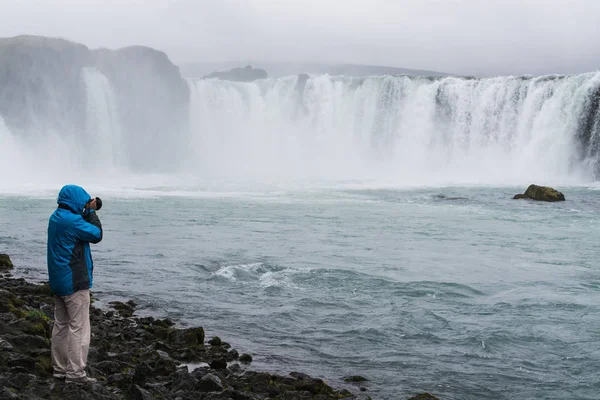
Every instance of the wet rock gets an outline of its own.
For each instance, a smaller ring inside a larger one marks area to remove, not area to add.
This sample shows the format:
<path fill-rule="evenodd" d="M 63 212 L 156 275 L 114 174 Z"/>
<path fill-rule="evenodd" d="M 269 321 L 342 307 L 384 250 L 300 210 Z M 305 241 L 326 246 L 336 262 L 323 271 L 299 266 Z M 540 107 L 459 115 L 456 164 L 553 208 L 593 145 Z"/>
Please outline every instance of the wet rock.
<path fill-rule="evenodd" d="M 227 361 L 223 359 L 219 359 L 213 361 L 209 364 L 212 369 L 218 369 L 216 370 L 222 369 L 226 369 L 227 367 Z"/>
<path fill-rule="evenodd" d="M 43 337 L 32 335 L 24 334 L 19 335 L 14 335 L 6 336 L 6 340 L 8 340 L 16 349 L 21 350 L 28 350 L 34 348 L 41 348 L 50 349 L 50 341 Z"/>
<path fill-rule="evenodd" d="M 17 389 L 23 389 L 30 385 L 30 384 L 36 380 L 36 376 L 32 374 L 23 372 L 16 372 L 18 373 L 13 373 L 13 375 L 10 384 L 11 382 L 12 387 L 16 388 Z"/>
<path fill-rule="evenodd" d="M 3 339 L 0 339 L 0 350 L 2 350 L 4 352 L 12 352 L 14 349 L 14 347 L 7 341 Z"/>
<path fill-rule="evenodd" d="M 195 389 L 201 392 L 215 392 L 224 390 L 224 386 L 220 378 L 217 376 L 209 373 L 202 377 L 196 386 Z"/>
<path fill-rule="evenodd" d="M 115 301 L 108 303 L 116 310 L 124 317 L 129 318 L 127 317 L 132 317 L 134 312 L 134 307 L 129 304 L 124 303 L 119 301 Z"/>
<path fill-rule="evenodd" d="M 440 400 L 440 399 L 428 393 L 422 393 L 410 398 L 410 399 L 407 400 Z"/>
<path fill-rule="evenodd" d="M 18 396 L 12 391 L 8 388 L 7 387 L 4 387 L 0 388 L 0 399 L 12 400 L 13 399 L 18 399 Z"/>
<path fill-rule="evenodd" d="M 114 385 L 118 387 L 128 387 L 133 381 L 133 375 L 129 372 L 125 372 L 127 373 L 119 373 L 108 376 L 107 381 L 107 383 Z"/>
<path fill-rule="evenodd" d="M 251 363 L 253 360 L 252 356 L 248 354 L 242 354 L 239 358 L 240 361 L 244 363 Z"/>
<path fill-rule="evenodd" d="M 106 360 L 105 361 L 101 361 L 94 364 L 96 369 L 105 375 L 111 375 L 116 374 L 121 372 L 124 368 L 121 363 L 118 362 L 118 361 Z"/>
<path fill-rule="evenodd" d="M 239 358 L 239 354 L 237 350 L 235 349 L 233 349 L 229 351 L 229 354 L 232 359 L 237 359 Z"/>
<path fill-rule="evenodd" d="M 242 370 L 239 364 L 235 363 L 231 365 L 230 365 L 228 369 L 232 372 L 234 373 L 238 373 L 242 371 Z"/>
<path fill-rule="evenodd" d="M 132 400 L 153 400 L 154 398 L 150 392 L 144 389 L 137 385 L 132 385 L 130 390 L 129 393 L 129 399 Z"/>
<path fill-rule="evenodd" d="M 14 266 L 10 258 L 7 254 L 4 254 L 0 253 L 0 271 L 5 270 L 13 269 L 15 267 Z"/>
<path fill-rule="evenodd" d="M 284 392 L 280 398 L 283 400 L 301 400 L 312 399 L 313 397 L 311 393 L 307 391 L 302 392 L 296 391 L 286 391 L 288 392 Z"/>
<path fill-rule="evenodd" d="M 308 380 L 312 378 L 308 375 L 304 373 L 295 372 L 291 372 L 289 375 L 292 377 L 297 379 L 298 380 Z"/>
<path fill-rule="evenodd" d="M 222 342 L 220 338 L 218 336 L 214 336 L 208 343 L 212 346 L 221 346 Z"/>
<path fill-rule="evenodd" d="M 564 194 L 551 187 L 540 186 L 532 184 L 527 189 L 524 194 L 518 194 L 513 197 L 513 199 L 529 199 L 539 201 L 554 202 L 561 201 L 565 201 L 565 197 Z"/>
<path fill-rule="evenodd" d="M 359 375 L 354 375 L 356 376 L 351 376 L 345 377 L 343 380 L 346 382 L 353 383 L 364 382 L 369 380 Z"/>
<path fill-rule="evenodd" d="M 165 328 L 168 328 L 175 325 L 174 324 L 169 318 L 163 320 L 157 319 L 151 323 L 153 324 L 151 325 Z"/>
<path fill-rule="evenodd" d="M 168 340 L 170 343 L 174 343 L 178 345 L 185 345 L 204 344 L 204 331 L 202 327 L 196 328 L 190 328 L 183 330 L 178 330 L 174 329 L 170 330 L 168 336 Z"/>
<path fill-rule="evenodd" d="M 15 367 L 19 366 L 30 370 L 34 369 L 36 364 L 36 360 L 34 358 L 27 356 L 16 354 L 14 354 L 9 357 L 7 365 L 8 364 L 9 367 Z"/>

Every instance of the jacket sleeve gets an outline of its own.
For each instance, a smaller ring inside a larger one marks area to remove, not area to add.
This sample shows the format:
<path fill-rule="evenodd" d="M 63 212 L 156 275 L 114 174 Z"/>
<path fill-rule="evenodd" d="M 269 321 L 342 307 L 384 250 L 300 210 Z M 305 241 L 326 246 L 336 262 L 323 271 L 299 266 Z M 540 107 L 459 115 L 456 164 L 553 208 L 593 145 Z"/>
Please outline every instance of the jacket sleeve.
<path fill-rule="evenodd" d="M 75 234 L 77 238 L 82 241 L 90 242 L 95 244 L 100 242 L 103 237 L 103 232 L 101 223 L 99 218 L 95 212 L 90 212 L 82 218 L 77 220 L 75 227 Z"/>

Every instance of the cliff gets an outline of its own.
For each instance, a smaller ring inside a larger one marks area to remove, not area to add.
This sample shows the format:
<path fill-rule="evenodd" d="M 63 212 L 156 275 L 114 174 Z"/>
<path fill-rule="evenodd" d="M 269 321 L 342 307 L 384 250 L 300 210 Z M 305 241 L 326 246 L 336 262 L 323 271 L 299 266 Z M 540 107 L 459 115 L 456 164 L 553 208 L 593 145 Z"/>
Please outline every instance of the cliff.
<path fill-rule="evenodd" d="M 132 168 L 148 170 L 172 167 L 177 159 L 177 140 L 173 137 L 186 131 L 189 94 L 187 83 L 180 75 L 178 67 L 171 62 L 165 53 L 145 47 L 137 46 L 113 50 L 106 49 L 92 50 L 83 45 L 62 39 L 31 36 L 19 36 L 11 38 L 0 39 L 0 114 L 9 129 L 16 134 L 43 137 L 55 132 L 62 137 L 76 137 L 79 143 L 100 143 L 103 138 L 92 137 L 99 133 L 93 126 L 97 121 L 88 121 L 89 94 L 86 90 L 86 69 L 105 76 L 116 99 L 112 107 L 117 110 L 120 130 L 123 134 L 121 146 L 123 151 L 130 155 L 128 162 Z M 140 141 L 151 140 L 159 144 L 162 154 L 150 154 L 139 146 Z"/>

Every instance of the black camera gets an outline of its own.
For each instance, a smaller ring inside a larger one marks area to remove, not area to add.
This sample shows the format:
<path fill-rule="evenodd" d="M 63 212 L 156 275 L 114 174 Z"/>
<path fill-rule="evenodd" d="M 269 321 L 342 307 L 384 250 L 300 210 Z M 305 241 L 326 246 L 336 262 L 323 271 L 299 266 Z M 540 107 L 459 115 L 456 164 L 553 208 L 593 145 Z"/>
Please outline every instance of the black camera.
<path fill-rule="evenodd" d="M 103 204 L 101 199 L 98 197 L 95 198 L 96 202 L 96 210 L 100 210 L 102 208 L 102 204 Z"/>

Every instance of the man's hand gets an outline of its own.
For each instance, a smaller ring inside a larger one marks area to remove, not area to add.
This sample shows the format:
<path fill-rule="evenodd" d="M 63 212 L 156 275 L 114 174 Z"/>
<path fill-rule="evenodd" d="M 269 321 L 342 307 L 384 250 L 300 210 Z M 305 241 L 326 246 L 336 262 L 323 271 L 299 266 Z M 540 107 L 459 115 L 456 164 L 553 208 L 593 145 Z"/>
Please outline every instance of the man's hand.
<path fill-rule="evenodd" d="M 94 199 L 87 203 L 86 208 L 93 210 L 96 210 L 96 200 L 94 197 Z"/>

